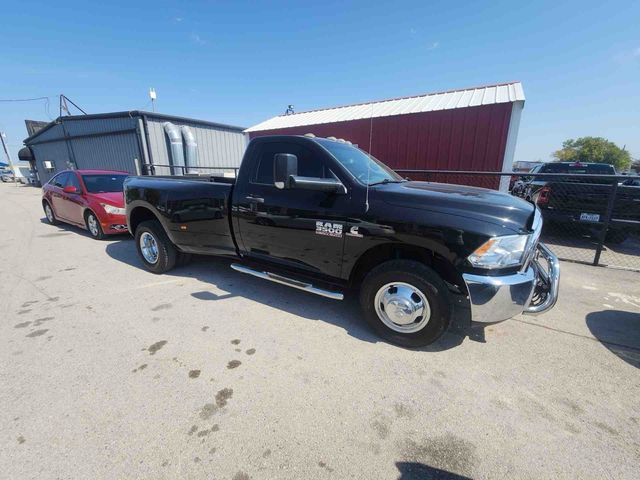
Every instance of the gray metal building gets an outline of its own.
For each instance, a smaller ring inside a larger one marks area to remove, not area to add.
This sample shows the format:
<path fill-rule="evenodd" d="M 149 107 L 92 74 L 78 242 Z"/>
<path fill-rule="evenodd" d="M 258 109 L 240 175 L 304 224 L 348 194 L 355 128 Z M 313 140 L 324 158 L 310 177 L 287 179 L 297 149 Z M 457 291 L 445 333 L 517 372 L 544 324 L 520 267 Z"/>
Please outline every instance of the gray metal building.
<path fill-rule="evenodd" d="M 108 113 L 60 117 L 26 139 L 24 143 L 32 155 L 31 162 L 35 167 L 40 182 L 45 183 L 57 172 L 68 168 L 120 170 L 139 175 L 158 175 L 194 173 L 216 173 L 233 172 L 233 168 L 239 167 L 247 141 L 243 132 L 245 128 L 199 120 L 142 111 Z"/>

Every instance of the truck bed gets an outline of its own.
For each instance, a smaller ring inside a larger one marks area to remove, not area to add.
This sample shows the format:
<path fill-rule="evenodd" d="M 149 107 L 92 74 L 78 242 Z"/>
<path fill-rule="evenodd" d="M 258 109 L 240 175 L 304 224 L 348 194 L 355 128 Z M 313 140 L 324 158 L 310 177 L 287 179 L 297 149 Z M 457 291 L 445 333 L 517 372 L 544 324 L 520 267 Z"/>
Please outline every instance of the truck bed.
<path fill-rule="evenodd" d="M 181 251 L 189 253 L 226 254 L 235 254 L 236 248 L 230 224 L 230 202 L 232 190 L 235 183 L 235 178 L 208 176 L 142 176 L 138 177 L 129 177 L 125 182 L 124 189 L 130 222 L 136 223 L 136 208 L 144 208 L 149 205 L 153 206 L 170 239 Z"/>

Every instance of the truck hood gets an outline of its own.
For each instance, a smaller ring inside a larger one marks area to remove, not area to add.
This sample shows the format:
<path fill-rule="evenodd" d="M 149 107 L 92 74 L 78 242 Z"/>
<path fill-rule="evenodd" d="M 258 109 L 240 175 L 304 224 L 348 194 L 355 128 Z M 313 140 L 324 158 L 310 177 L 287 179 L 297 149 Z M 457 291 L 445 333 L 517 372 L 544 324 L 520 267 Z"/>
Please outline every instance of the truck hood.
<path fill-rule="evenodd" d="M 104 192 L 102 193 L 95 193 L 89 194 L 90 196 L 99 202 L 105 203 L 119 208 L 124 208 L 124 196 L 123 192 Z"/>
<path fill-rule="evenodd" d="M 415 181 L 380 185 L 376 187 L 377 193 L 382 201 L 397 206 L 420 209 L 476 219 L 509 228 L 517 232 L 529 229 L 534 209 L 533 205 L 521 199 L 508 194 L 488 189 L 458 185 Z"/>

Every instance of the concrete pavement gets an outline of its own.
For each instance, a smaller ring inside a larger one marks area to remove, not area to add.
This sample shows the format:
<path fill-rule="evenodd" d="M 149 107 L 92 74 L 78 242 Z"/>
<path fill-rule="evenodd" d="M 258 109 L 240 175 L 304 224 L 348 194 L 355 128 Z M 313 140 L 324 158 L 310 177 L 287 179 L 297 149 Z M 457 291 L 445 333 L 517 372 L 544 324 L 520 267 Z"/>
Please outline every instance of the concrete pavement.
<path fill-rule="evenodd" d="M 554 311 L 539 317 L 521 317 L 485 328 L 484 335 L 463 338 L 450 333 L 435 346 L 414 352 L 380 342 L 360 319 L 355 300 L 332 301 L 233 272 L 225 260 L 200 258 L 168 275 L 157 276 L 143 270 L 129 236 L 97 242 L 77 228 L 44 224 L 39 189 L 0 184 L 0 299 L 0 473 L 7 479 L 218 478 L 222 479 L 385 478 L 638 478 L 640 459 L 640 274 L 562 262 L 561 298 Z"/>

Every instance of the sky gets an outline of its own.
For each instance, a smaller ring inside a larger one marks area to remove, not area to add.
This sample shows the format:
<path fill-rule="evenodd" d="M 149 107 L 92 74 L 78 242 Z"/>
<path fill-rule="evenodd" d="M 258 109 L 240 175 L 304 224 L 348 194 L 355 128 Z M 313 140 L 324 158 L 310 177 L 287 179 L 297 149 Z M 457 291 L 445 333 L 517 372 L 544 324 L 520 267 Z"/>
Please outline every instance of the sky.
<path fill-rule="evenodd" d="M 515 156 L 515 161 L 549 160 L 565 139 L 601 135 L 628 149 L 634 158 L 640 158 L 640 2 L 565 1 L 533 2 L 394 1 L 390 2 L 240 2 L 193 1 L 25 2 L 0 0 L 0 100 L 48 96 L 50 101 L 0 102 L 0 131 L 4 131 L 14 160 L 26 134 L 24 119 L 51 120 L 58 116 L 58 94 L 63 93 L 89 113 L 143 109 L 152 110 L 147 90 L 154 86 L 158 96 L 155 111 L 247 127 L 284 112 L 289 103 L 298 111 L 517 80 L 523 83 L 526 98 Z"/>

